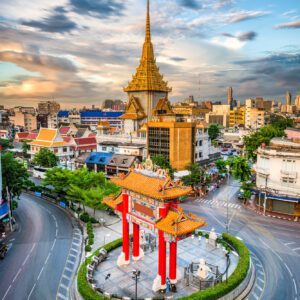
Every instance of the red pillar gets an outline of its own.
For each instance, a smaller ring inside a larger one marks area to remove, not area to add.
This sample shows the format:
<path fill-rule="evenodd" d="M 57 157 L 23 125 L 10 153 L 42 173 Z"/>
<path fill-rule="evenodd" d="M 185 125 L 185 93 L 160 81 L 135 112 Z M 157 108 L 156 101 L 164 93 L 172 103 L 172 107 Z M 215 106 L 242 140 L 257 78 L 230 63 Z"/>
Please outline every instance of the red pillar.
<path fill-rule="evenodd" d="M 125 261 L 129 261 L 129 250 L 130 246 L 129 233 L 129 224 L 127 220 L 128 206 L 128 195 L 123 193 L 122 197 L 123 197 L 123 237 L 123 252 L 125 255 Z"/>
<path fill-rule="evenodd" d="M 164 238 L 164 234 L 163 231 L 159 231 L 158 236 L 159 234 L 159 248 L 158 267 L 158 273 L 161 277 L 161 283 L 162 289 L 165 289 L 166 281 L 166 242 Z M 159 215 L 164 218 L 167 215 L 168 207 L 163 207 L 165 208 L 160 208 Z"/>
<path fill-rule="evenodd" d="M 135 223 L 133 223 L 133 258 L 136 259 L 134 258 L 138 259 L 140 254 L 139 251 L 140 253 L 139 247 L 140 249 L 139 236 L 139 225 Z"/>
<path fill-rule="evenodd" d="M 169 267 L 169 275 L 171 283 L 174 283 L 175 285 L 176 281 L 177 261 L 177 243 L 175 242 L 170 242 L 170 250 Z"/>
<path fill-rule="evenodd" d="M 166 282 L 166 243 L 164 237 L 164 235 L 162 231 L 159 231 L 159 257 L 158 261 L 159 265 L 159 274 L 161 277 L 161 285 L 164 286 L 165 286 Z"/>

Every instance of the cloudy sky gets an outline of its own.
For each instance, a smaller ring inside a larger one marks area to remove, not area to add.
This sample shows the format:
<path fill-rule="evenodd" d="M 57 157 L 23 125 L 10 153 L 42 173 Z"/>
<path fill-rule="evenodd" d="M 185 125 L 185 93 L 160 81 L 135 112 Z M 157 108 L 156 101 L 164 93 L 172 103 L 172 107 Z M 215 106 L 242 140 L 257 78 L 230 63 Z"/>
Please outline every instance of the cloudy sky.
<path fill-rule="evenodd" d="M 103 99 L 112 98 L 127 99 L 122 90 L 138 65 L 144 36 L 146 0 L 60 0 L 56 1 L 42 0 L 0 0 L 0 103 L 8 106 L 21 105 L 34 105 L 41 100 L 52 98 L 62 103 L 64 108 L 94 104 L 99 105 Z M 176 101 L 193 94 L 197 100 L 225 100 L 228 86 L 233 85 L 235 99 L 243 100 L 249 97 L 264 96 L 265 98 L 282 100 L 287 89 L 294 95 L 300 94 L 300 1 L 293 0 L 151 0 L 151 13 L 152 38 L 159 67 L 165 78 L 173 88 L 170 99 Z"/>

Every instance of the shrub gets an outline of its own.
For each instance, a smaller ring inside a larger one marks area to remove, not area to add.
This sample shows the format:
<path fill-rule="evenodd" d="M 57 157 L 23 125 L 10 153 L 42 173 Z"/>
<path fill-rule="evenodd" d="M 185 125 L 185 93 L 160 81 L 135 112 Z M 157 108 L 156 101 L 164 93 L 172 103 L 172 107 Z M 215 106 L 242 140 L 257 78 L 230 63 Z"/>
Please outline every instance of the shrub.
<path fill-rule="evenodd" d="M 209 234 L 207 232 L 205 235 L 206 240 L 207 239 L 209 238 Z"/>
<path fill-rule="evenodd" d="M 16 210 L 14 209 L 18 208 L 18 202 L 14 200 L 12 202 L 12 210 Z"/>
<path fill-rule="evenodd" d="M 216 240 L 217 245 L 218 244 L 222 243 L 222 240 L 219 236 Z"/>
<path fill-rule="evenodd" d="M 85 246 L 85 250 L 86 252 L 90 252 L 91 250 L 91 244 L 90 246 L 89 244 Z"/>
<path fill-rule="evenodd" d="M 91 245 L 95 244 L 94 243 L 94 239 L 93 238 L 89 238 L 88 240 L 88 244 Z"/>
<path fill-rule="evenodd" d="M 93 232 L 89 232 L 88 235 L 89 239 L 94 239 L 94 233 Z"/>
<path fill-rule="evenodd" d="M 202 230 L 201 232 L 200 230 L 198 233 L 198 236 L 202 236 L 203 234 Z"/>
<path fill-rule="evenodd" d="M 98 220 L 94 219 L 96 218 L 91 217 L 90 220 L 90 222 L 96 224 L 94 223 L 99 223 Z"/>
<path fill-rule="evenodd" d="M 89 217 L 88 213 L 84 213 L 80 215 L 80 220 L 86 223 L 89 221 Z"/>
<path fill-rule="evenodd" d="M 214 300 L 219 298 L 227 294 L 233 290 L 244 280 L 247 275 L 249 269 L 250 261 L 250 253 L 244 243 L 233 236 L 227 233 L 223 233 L 223 238 L 226 242 L 234 247 L 240 256 L 237 267 L 228 279 L 227 283 L 225 282 L 220 283 L 215 286 L 199 292 L 198 292 L 179 299 L 210 300 Z"/>

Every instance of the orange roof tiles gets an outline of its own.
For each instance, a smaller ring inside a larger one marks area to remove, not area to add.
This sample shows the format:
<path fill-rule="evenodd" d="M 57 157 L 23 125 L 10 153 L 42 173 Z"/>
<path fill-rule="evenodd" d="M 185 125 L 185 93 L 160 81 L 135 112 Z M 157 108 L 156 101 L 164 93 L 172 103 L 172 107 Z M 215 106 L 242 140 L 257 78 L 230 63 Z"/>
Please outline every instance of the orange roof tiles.
<path fill-rule="evenodd" d="M 114 209 L 123 202 L 122 193 L 119 196 L 115 197 L 115 195 L 113 195 L 106 197 L 103 199 L 103 203 L 104 203 L 110 207 Z"/>
<path fill-rule="evenodd" d="M 54 141 L 52 140 L 56 137 L 57 133 L 57 130 L 55 129 L 47 129 L 43 128 L 41 129 L 40 130 L 40 131 L 38 135 L 37 140 L 46 141 Z"/>
<path fill-rule="evenodd" d="M 138 193 L 152 198 L 164 201 L 165 200 L 175 199 L 189 194 L 192 190 L 190 187 L 177 185 L 174 183 L 154 177 L 150 177 L 143 174 L 133 171 L 123 178 L 112 178 L 111 182 L 121 187 Z"/>
<path fill-rule="evenodd" d="M 169 210 L 166 217 L 161 219 L 156 223 L 156 227 L 157 229 L 174 236 L 179 236 L 187 234 L 192 232 L 198 228 L 207 225 L 204 219 L 197 218 L 197 217 L 191 214 L 187 216 L 179 206 L 178 210 Z"/>

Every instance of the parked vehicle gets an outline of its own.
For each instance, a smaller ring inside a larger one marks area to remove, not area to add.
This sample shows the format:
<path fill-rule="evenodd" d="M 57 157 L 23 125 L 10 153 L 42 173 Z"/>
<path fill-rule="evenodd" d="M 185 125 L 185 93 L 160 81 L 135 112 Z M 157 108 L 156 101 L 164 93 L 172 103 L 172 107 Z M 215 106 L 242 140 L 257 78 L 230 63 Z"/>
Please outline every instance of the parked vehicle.
<path fill-rule="evenodd" d="M 2 243 L 0 243 L 0 258 L 3 259 L 4 259 L 6 253 L 8 249 L 6 244 Z"/>

